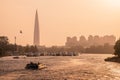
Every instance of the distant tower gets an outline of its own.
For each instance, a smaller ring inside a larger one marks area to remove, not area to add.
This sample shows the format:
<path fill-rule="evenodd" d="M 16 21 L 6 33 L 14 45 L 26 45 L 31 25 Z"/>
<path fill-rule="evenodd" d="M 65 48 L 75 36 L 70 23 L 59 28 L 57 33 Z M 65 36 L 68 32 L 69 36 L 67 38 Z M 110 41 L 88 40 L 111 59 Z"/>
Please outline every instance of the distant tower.
<path fill-rule="evenodd" d="M 35 18 L 34 31 L 34 40 L 33 44 L 36 46 L 39 46 L 39 42 L 40 44 L 39 39 L 39 23 L 37 9 L 36 11 Z"/>

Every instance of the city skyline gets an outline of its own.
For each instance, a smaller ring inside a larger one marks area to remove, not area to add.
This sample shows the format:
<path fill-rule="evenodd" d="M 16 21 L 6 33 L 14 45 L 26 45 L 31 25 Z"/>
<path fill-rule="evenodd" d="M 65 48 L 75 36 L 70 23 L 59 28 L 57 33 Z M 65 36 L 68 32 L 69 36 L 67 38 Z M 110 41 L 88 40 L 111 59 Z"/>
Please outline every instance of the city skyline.
<path fill-rule="evenodd" d="M 66 40 L 65 46 L 70 47 L 77 46 L 81 46 L 85 48 L 87 47 L 94 46 L 102 46 L 107 44 L 108 45 L 114 45 L 116 41 L 116 37 L 113 35 L 106 35 L 102 36 L 94 35 L 96 36 L 89 35 L 89 36 L 87 39 L 85 36 L 81 35 L 78 40 L 76 36 L 72 37 L 67 37 Z"/>
<path fill-rule="evenodd" d="M 0 3 L 0 29 L 0 36 L 8 36 L 9 39 L 11 43 L 14 43 L 14 39 L 15 35 L 17 39 L 17 44 L 23 45 L 27 45 L 27 44 L 31 45 L 33 44 L 34 22 L 34 15 L 37 8 L 39 15 L 39 17 L 40 31 L 41 34 L 39 35 L 40 37 L 41 45 L 51 46 L 54 45 L 64 45 L 67 36 L 71 36 L 69 37 L 75 36 L 79 37 L 81 35 L 85 35 L 83 36 L 87 37 L 90 35 L 97 35 L 101 36 L 108 35 L 113 35 L 117 37 L 118 40 L 120 33 L 120 14 L 120 1 L 118 0 L 91 0 L 93 1 L 87 0 L 66 0 L 62 1 L 58 0 L 44 0 L 46 1 L 38 0 L 30 0 L 32 1 L 26 0 L 21 0 L 23 1 L 17 0 L 1 0 Z M 19 32 L 21 29 L 23 33 L 21 35 Z"/>

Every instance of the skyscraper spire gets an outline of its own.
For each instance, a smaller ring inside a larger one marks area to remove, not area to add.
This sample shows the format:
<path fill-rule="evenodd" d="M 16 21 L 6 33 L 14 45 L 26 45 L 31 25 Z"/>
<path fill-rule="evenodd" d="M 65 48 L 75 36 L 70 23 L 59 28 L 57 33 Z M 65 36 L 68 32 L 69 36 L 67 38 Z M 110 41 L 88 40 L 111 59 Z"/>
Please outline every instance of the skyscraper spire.
<path fill-rule="evenodd" d="M 39 26 L 38 13 L 36 9 L 35 19 L 34 30 L 34 40 L 33 44 L 36 46 L 39 46 L 40 42 L 39 41 Z"/>

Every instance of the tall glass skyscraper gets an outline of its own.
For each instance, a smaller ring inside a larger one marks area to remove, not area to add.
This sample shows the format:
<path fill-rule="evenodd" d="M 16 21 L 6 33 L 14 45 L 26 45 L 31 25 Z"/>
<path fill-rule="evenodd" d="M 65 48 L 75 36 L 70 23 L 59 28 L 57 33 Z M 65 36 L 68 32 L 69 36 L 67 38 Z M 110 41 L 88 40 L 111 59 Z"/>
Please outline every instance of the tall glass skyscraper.
<path fill-rule="evenodd" d="M 34 30 L 34 39 L 33 43 L 35 46 L 39 46 L 40 45 L 39 38 L 39 24 L 38 13 L 36 9 L 35 19 Z"/>

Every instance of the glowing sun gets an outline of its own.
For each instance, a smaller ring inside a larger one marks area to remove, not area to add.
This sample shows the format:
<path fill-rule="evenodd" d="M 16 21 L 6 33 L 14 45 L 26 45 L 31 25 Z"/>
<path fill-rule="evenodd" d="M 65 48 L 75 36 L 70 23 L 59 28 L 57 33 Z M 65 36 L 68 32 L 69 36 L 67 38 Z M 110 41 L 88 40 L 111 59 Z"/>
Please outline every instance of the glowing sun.
<path fill-rule="evenodd" d="M 108 4 L 114 7 L 120 7 L 120 0 L 106 0 Z"/>

